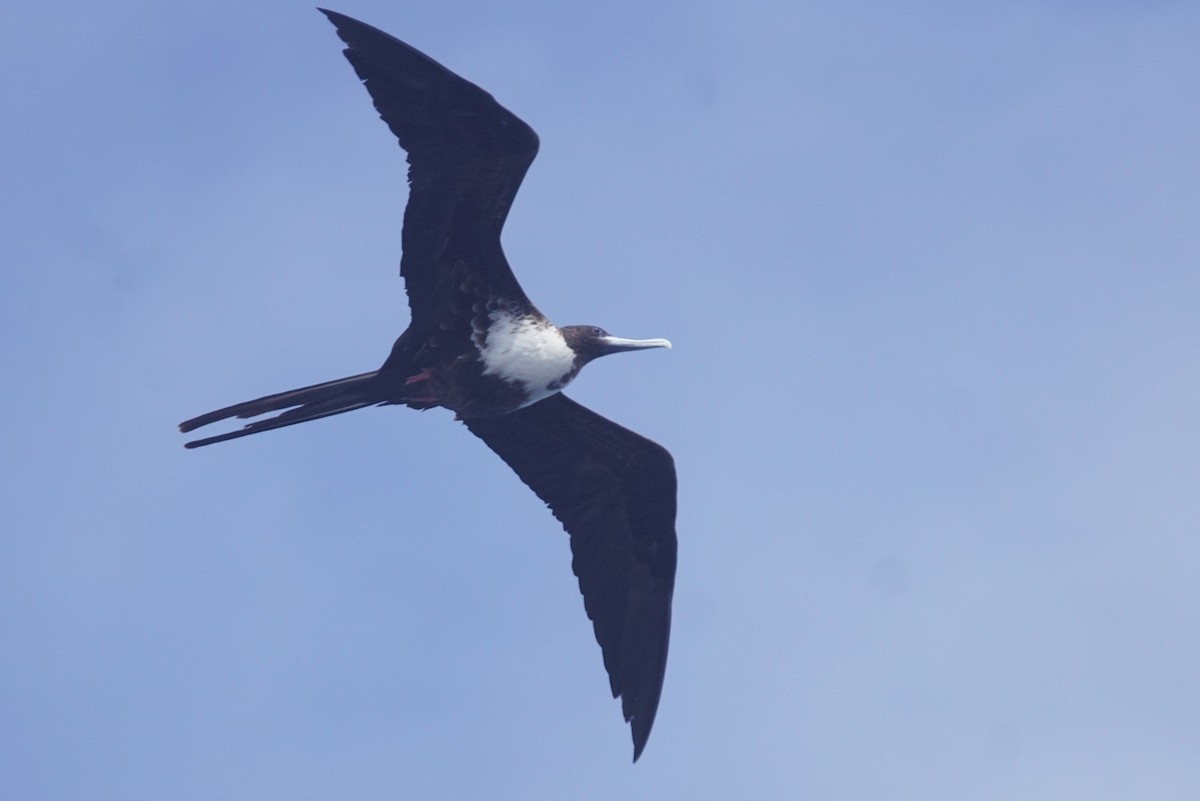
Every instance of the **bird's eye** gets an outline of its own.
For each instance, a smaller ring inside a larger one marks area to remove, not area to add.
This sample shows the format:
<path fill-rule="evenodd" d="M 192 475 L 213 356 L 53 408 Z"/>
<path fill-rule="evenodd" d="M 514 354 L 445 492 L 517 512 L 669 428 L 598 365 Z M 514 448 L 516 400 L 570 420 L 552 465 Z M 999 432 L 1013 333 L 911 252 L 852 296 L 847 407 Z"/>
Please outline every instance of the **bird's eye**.
<path fill-rule="evenodd" d="M 605 335 L 604 329 L 597 327 L 592 327 L 592 334 L 597 337 L 601 337 Z"/>

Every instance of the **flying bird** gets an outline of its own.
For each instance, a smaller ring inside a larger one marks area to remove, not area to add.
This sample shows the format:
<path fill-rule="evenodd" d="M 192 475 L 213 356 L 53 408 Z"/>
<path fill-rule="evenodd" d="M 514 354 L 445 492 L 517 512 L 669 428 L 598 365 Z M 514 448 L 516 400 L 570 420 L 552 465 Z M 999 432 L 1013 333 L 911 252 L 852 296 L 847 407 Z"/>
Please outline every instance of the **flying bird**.
<path fill-rule="evenodd" d="M 184 433 L 229 418 L 247 419 L 277 413 L 234 430 L 185 443 L 194 448 L 375 405 L 403 405 L 415 409 L 446 408 L 514 470 L 547 506 L 569 534 L 573 569 L 601 651 L 611 690 L 631 728 L 635 762 L 645 747 L 658 707 L 666 665 L 676 561 L 676 473 L 668 450 L 567 398 L 561 392 L 590 360 L 613 353 L 671 346 L 667 339 L 625 340 L 593 325 L 554 326 L 529 300 L 508 265 L 500 243 L 501 230 L 519 186 L 539 147 L 536 133 L 487 93 L 396 38 L 342 14 L 322 9 L 346 45 L 344 53 L 373 100 L 376 109 L 408 155 L 409 197 L 403 220 L 401 270 L 412 317 L 380 369 L 244 402 L 189 419 L 178 426 Z"/>

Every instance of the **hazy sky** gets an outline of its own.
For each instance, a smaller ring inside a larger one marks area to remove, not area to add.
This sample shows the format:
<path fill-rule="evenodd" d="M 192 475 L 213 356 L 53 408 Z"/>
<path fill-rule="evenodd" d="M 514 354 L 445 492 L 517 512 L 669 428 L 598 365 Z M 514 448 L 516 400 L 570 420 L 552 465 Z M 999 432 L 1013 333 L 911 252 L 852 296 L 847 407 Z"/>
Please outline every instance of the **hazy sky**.
<path fill-rule="evenodd" d="M 408 317 L 398 270 L 404 158 L 344 58 L 332 26 L 306 2 L 61 3 L 9 0 L 0 7 L 0 369 L 0 798 L 39 799 L 521 799 L 1069 799 L 1200 799 L 1200 7 L 1196 3 L 526 2 L 360 2 L 335 8 L 393 33 L 486 88 L 539 132 L 543 146 L 510 217 L 504 245 L 528 294 L 558 323 L 597 323 L 624 337 L 669 337 L 676 347 L 592 365 L 568 394 L 670 448 L 678 461 L 680 554 L 671 659 L 656 728 L 637 766 L 569 567 L 568 537 L 516 476 L 446 413 L 377 408 L 187 453 L 175 424 L 217 406 L 378 367 Z"/>

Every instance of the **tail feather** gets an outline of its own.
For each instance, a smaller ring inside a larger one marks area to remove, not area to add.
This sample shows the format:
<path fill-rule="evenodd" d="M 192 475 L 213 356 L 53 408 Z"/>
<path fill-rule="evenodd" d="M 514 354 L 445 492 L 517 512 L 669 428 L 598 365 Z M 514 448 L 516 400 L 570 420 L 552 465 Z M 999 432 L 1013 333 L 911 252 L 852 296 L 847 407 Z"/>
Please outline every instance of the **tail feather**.
<path fill-rule="evenodd" d="M 388 401 L 376 371 L 275 394 L 223 408 L 188 420 L 179 425 L 180 431 L 185 433 L 221 420 L 232 418 L 246 419 L 275 411 L 285 410 L 274 417 L 250 423 L 238 430 L 185 443 L 185 448 L 197 448 L 202 446 L 379 404 Z"/>

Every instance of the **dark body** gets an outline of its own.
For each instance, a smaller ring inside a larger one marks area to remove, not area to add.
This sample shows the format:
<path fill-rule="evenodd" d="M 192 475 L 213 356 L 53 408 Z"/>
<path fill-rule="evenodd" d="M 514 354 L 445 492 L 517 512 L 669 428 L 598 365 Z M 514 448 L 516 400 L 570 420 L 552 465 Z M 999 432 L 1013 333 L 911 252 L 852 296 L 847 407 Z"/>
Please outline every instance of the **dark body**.
<path fill-rule="evenodd" d="M 397 39 L 346 16 L 323 10 L 347 45 L 345 53 L 385 121 L 408 155 L 410 194 L 404 217 L 402 269 L 412 320 L 379 370 L 268 396 L 217 410 L 181 423 L 184 433 L 220 420 L 278 413 L 235 430 L 186 443 L 192 448 L 374 405 L 400 404 L 419 409 L 446 407 L 505 461 L 548 506 L 570 535 L 574 569 L 602 654 L 614 697 L 621 697 L 624 717 L 631 724 L 635 761 L 645 746 L 658 706 L 666 663 L 676 559 L 676 479 L 673 461 L 667 450 L 566 398 L 560 392 L 588 361 L 608 353 L 669 345 L 665 340 L 625 340 L 592 326 L 555 327 L 530 303 L 509 267 L 500 245 L 501 229 L 519 185 L 539 146 L 535 132 L 486 93 Z"/>

